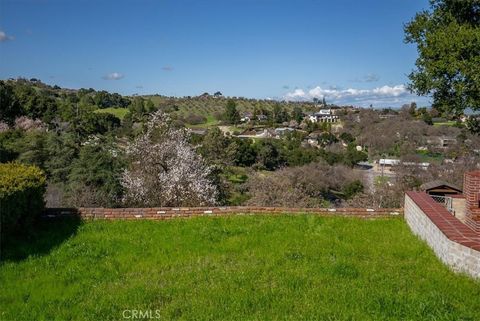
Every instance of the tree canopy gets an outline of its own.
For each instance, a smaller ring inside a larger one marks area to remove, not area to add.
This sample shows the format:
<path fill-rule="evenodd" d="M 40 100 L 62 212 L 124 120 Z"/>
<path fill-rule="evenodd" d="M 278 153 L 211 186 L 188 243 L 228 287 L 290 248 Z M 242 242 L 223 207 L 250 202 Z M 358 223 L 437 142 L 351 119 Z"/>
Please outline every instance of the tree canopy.
<path fill-rule="evenodd" d="M 227 101 L 224 118 L 225 118 L 225 121 L 231 124 L 238 124 L 240 120 L 240 115 L 236 107 L 236 102 L 231 99 Z"/>
<path fill-rule="evenodd" d="M 465 108 L 480 109 L 480 0 L 430 0 L 430 10 L 417 13 L 413 20 L 405 25 L 405 42 L 416 44 L 419 56 L 416 62 L 416 68 L 409 76 L 411 81 L 409 89 L 420 95 L 431 95 L 433 99 L 433 106 L 443 113 L 449 113 L 457 117 L 463 114 Z"/>

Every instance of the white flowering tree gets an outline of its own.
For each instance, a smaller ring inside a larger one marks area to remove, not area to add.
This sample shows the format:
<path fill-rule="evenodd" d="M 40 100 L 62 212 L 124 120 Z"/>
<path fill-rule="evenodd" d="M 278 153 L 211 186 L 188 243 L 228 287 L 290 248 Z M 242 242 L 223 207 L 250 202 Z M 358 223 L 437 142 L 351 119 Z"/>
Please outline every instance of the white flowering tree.
<path fill-rule="evenodd" d="M 146 125 L 145 131 L 127 146 L 127 153 L 131 161 L 129 168 L 122 175 L 122 185 L 125 189 L 124 202 L 129 205 L 136 206 L 158 207 L 167 206 L 203 206 L 215 204 L 218 192 L 216 187 L 209 178 L 211 170 L 188 142 L 185 130 L 173 127 L 168 116 L 160 111 L 152 114 Z"/>

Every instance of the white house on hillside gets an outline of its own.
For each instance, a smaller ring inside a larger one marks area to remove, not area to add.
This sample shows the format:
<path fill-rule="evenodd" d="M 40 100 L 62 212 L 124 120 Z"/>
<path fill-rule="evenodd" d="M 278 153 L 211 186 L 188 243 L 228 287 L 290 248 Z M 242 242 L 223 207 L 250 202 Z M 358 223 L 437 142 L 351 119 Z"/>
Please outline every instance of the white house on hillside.
<path fill-rule="evenodd" d="M 315 123 L 317 122 L 321 122 L 334 123 L 338 121 L 339 117 L 335 115 L 334 115 L 331 109 L 322 109 L 318 112 L 312 114 L 308 116 L 308 120 Z"/>

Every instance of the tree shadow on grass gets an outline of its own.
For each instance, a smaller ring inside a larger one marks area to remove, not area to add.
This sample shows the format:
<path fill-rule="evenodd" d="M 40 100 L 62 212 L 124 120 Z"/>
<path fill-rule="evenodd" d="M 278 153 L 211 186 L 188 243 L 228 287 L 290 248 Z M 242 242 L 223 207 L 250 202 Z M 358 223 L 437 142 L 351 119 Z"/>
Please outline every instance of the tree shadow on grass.
<path fill-rule="evenodd" d="M 0 249 L 0 265 L 9 262 L 18 262 L 24 260 L 30 256 L 39 256 L 48 254 L 53 249 L 61 244 L 75 234 L 78 228 L 81 224 L 81 218 L 73 216 L 69 217 L 48 219 L 43 218 L 39 220 L 28 233 L 18 233 L 5 237 L 1 240 Z"/>

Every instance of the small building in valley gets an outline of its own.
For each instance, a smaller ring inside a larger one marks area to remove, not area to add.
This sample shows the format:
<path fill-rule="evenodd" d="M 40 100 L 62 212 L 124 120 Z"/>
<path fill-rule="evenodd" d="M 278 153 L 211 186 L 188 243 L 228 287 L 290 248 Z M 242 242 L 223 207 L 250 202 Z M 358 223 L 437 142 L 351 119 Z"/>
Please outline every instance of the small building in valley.
<path fill-rule="evenodd" d="M 430 195 L 439 196 L 462 194 L 462 189 L 458 187 L 453 184 L 446 182 L 442 180 L 435 180 L 422 184 L 420 187 L 420 189 Z"/>
<path fill-rule="evenodd" d="M 287 127 L 281 127 L 279 128 L 275 128 L 275 134 L 279 136 L 282 136 L 290 132 L 294 132 L 295 130 L 293 128 Z"/>

